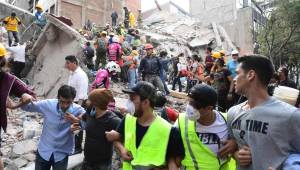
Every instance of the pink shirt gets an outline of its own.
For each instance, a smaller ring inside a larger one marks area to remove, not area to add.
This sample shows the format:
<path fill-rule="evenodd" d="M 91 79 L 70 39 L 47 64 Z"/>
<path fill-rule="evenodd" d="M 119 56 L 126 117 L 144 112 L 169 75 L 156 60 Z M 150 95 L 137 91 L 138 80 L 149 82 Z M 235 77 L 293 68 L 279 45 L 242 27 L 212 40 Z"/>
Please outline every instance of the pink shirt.
<path fill-rule="evenodd" d="M 92 84 L 92 90 L 97 88 L 97 86 L 103 86 L 104 83 L 104 88 L 107 88 L 108 90 L 110 82 L 109 77 L 108 71 L 104 69 L 99 69 L 96 75 L 96 77 L 93 83 Z"/>

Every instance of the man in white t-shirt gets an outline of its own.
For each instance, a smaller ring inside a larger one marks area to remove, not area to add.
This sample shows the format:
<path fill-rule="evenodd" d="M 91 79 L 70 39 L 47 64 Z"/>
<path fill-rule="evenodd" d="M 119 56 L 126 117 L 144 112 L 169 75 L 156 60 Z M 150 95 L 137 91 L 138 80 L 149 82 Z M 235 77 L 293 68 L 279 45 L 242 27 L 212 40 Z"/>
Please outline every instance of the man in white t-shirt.
<path fill-rule="evenodd" d="M 76 96 L 74 100 L 74 102 L 80 105 L 82 105 L 84 101 L 88 98 L 88 79 L 87 75 L 81 68 L 78 64 L 78 61 L 76 57 L 72 55 L 70 55 L 65 57 L 65 66 L 71 73 L 69 77 L 68 84 L 70 86 L 74 87 L 76 90 Z M 83 135 L 82 131 L 77 135 L 75 137 L 75 149 L 74 154 L 81 153 L 82 151 L 82 141 Z"/>
<path fill-rule="evenodd" d="M 21 78 L 21 73 L 25 66 L 25 57 L 26 43 L 22 44 L 15 43 L 12 47 L 6 47 L 6 49 L 12 53 L 13 61 L 13 65 L 12 72 L 16 77 Z"/>
<path fill-rule="evenodd" d="M 187 106 L 185 114 L 180 114 L 175 126 L 179 128 L 185 152 L 185 156 L 182 158 L 172 160 L 169 166 L 173 168 L 175 165 L 177 169 L 180 165 L 188 169 L 220 169 L 220 167 L 229 166 L 233 169 L 234 163 L 229 156 L 229 154 L 234 152 L 237 146 L 234 140 L 228 140 L 227 115 L 214 110 L 217 100 L 217 93 L 212 87 L 202 84 L 197 84 L 189 91 L 189 103 Z"/>

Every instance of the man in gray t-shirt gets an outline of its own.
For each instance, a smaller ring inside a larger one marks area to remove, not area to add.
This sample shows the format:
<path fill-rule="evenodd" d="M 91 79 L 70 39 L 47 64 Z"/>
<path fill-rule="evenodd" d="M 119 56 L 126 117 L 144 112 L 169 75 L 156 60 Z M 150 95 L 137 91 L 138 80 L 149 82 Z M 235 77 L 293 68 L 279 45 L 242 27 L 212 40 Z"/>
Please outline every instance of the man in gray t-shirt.
<path fill-rule="evenodd" d="M 251 109 L 246 109 L 242 108 L 248 103 L 246 102 L 231 108 L 228 113 L 228 121 L 230 135 L 235 138 L 240 148 L 249 145 L 252 157 L 252 164 L 249 166 L 241 167 L 240 169 L 266 170 L 269 166 L 279 168 L 280 166 L 291 152 L 300 152 L 300 110 L 286 103 L 280 101 L 271 97 L 262 104 Z"/>
<path fill-rule="evenodd" d="M 300 110 L 290 105 L 269 96 L 267 92 L 267 86 L 274 72 L 273 64 L 266 58 L 262 56 L 253 55 L 242 57 L 238 60 L 239 64 L 236 71 L 237 72 L 236 81 L 236 92 L 247 97 L 248 101 L 233 107 L 228 112 L 228 122 L 229 136 L 235 139 L 240 149 L 234 154 L 238 161 L 239 169 L 244 170 L 266 170 L 270 167 L 276 169 L 280 169 L 282 164 L 291 153 L 295 152 L 300 153 Z"/>

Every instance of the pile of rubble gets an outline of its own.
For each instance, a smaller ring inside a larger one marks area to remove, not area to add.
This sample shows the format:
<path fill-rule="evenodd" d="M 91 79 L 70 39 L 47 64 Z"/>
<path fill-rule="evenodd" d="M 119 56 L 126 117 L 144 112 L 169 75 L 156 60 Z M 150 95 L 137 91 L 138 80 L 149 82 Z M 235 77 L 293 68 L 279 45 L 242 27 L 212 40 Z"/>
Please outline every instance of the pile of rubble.
<path fill-rule="evenodd" d="M 180 14 L 176 14 L 163 11 L 154 14 L 145 19 L 143 23 L 144 25 L 142 32 L 146 35 L 147 39 L 160 47 L 165 49 L 174 56 L 182 52 L 190 56 L 193 53 L 199 54 L 203 57 L 204 48 L 209 45 L 213 47 L 216 50 L 220 50 L 231 51 L 235 48 L 232 42 L 226 32 L 222 26 L 215 23 L 202 23 L 199 19 L 190 17 L 186 15 Z"/>

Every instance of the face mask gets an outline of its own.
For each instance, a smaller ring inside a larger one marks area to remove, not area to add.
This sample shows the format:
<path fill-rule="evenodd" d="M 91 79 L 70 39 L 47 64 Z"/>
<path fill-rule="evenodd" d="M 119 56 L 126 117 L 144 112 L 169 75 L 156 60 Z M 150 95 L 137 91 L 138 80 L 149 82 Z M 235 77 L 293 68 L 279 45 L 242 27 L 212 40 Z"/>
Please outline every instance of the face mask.
<path fill-rule="evenodd" d="M 200 118 L 200 114 L 198 110 L 196 110 L 193 106 L 192 107 L 189 103 L 186 108 L 186 113 L 189 119 L 192 120 L 196 121 L 197 120 Z"/>
<path fill-rule="evenodd" d="M 127 109 L 128 113 L 133 114 L 135 111 L 135 107 L 134 103 L 130 100 L 128 98 L 127 103 Z"/>
<path fill-rule="evenodd" d="M 96 109 L 94 107 L 90 112 L 90 116 L 94 117 L 96 114 Z"/>

